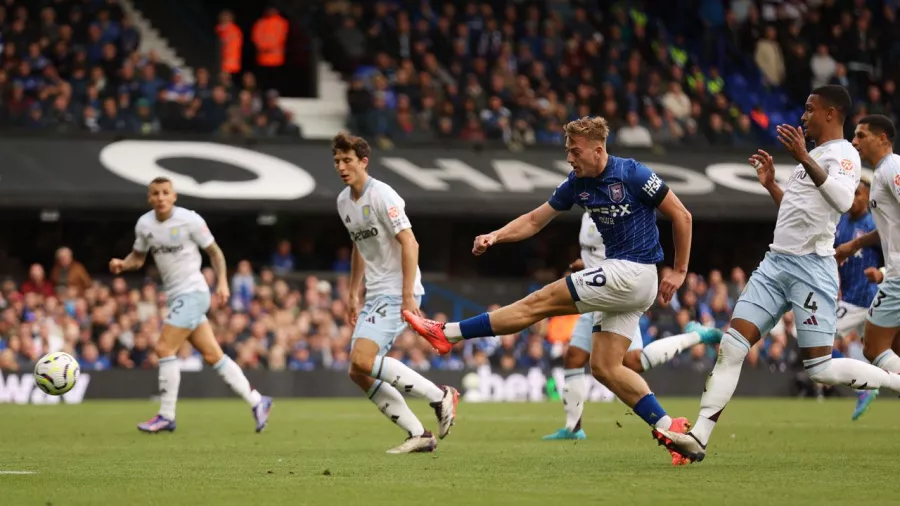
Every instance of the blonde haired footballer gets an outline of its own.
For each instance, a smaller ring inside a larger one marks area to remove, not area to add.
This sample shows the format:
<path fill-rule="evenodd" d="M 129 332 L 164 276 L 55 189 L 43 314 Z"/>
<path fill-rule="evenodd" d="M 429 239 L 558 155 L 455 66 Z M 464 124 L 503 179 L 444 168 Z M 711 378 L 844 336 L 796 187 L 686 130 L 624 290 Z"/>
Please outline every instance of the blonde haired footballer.
<path fill-rule="evenodd" d="M 144 264 L 148 253 L 152 255 L 161 275 L 166 297 L 168 312 L 158 341 L 155 347 L 159 360 L 160 411 L 151 420 L 137 425 L 140 431 L 150 433 L 176 430 L 175 412 L 181 376 L 176 354 L 186 340 L 201 353 L 205 362 L 211 365 L 231 388 L 250 405 L 256 424 L 256 432 L 262 431 L 268 423 L 272 400 L 253 389 L 239 366 L 222 352 L 206 316 L 210 306 L 210 290 L 201 271 L 201 248 L 208 254 L 217 276 L 216 294 L 226 305 L 230 295 L 224 254 L 216 243 L 203 218 L 195 212 L 175 205 L 177 195 L 171 181 L 165 178 L 156 178 L 148 185 L 148 201 L 152 210 L 140 217 L 135 228 L 135 240 L 132 252 L 125 259 L 110 259 L 109 268 L 113 274 L 140 269 Z"/>

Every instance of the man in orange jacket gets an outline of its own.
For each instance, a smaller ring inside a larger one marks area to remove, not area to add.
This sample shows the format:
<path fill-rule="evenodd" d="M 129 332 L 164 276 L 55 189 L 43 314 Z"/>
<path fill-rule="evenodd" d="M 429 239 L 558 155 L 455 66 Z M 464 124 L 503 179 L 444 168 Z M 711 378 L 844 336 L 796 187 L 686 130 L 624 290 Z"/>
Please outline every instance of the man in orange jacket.
<path fill-rule="evenodd" d="M 252 33 L 252 39 L 257 49 L 258 80 L 262 88 L 278 88 L 283 76 L 281 76 L 285 61 L 285 49 L 289 28 L 288 20 L 281 16 L 276 8 L 270 6 L 264 13 L 263 17 L 255 22 Z"/>
<path fill-rule="evenodd" d="M 240 28 L 234 22 L 234 17 L 232 12 L 228 10 L 223 10 L 219 16 L 219 23 L 216 28 L 221 48 L 221 70 L 233 75 L 237 74 L 241 71 L 242 63 L 243 35 Z"/>

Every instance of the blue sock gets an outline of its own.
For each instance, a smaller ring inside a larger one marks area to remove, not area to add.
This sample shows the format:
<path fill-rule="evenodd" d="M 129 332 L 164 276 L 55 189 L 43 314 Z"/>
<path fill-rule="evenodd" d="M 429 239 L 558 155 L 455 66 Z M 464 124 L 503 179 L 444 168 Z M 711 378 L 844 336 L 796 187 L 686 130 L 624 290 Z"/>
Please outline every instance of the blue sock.
<path fill-rule="evenodd" d="M 459 328 L 463 339 L 469 339 L 483 337 L 493 336 L 494 334 L 491 326 L 489 314 L 487 313 L 483 313 L 479 315 L 459 322 Z"/>
<path fill-rule="evenodd" d="M 666 416 L 666 412 L 659 403 L 653 393 L 649 393 L 640 399 L 633 408 L 634 412 L 650 425 L 655 426 L 658 421 L 663 417 Z"/>

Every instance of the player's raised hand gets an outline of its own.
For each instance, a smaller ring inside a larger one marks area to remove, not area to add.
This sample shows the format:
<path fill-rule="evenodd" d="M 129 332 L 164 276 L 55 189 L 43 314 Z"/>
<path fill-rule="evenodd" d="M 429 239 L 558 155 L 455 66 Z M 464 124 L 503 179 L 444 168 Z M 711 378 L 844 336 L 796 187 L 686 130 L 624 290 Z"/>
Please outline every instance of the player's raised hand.
<path fill-rule="evenodd" d="M 794 127 L 790 125 L 784 124 L 776 127 L 779 142 L 787 149 L 796 161 L 801 162 L 808 155 L 806 147 L 806 140 L 802 127 Z"/>
<path fill-rule="evenodd" d="M 125 263 L 123 259 L 114 258 L 110 260 L 109 265 L 109 269 L 112 274 L 117 275 L 124 271 Z"/>
<path fill-rule="evenodd" d="M 881 270 L 875 267 L 869 267 L 865 269 L 864 273 L 868 280 L 878 284 L 883 283 L 884 275 Z"/>
<path fill-rule="evenodd" d="M 773 158 L 770 154 L 765 151 L 760 149 L 757 154 L 752 155 L 748 160 L 751 166 L 755 168 L 758 179 L 762 186 L 767 187 L 775 183 L 775 172 Z"/>
<path fill-rule="evenodd" d="M 496 238 L 495 234 L 491 233 L 491 234 L 478 235 L 475 239 L 472 252 L 474 256 L 479 256 L 482 254 L 491 246 L 496 242 Z"/>
<path fill-rule="evenodd" d="M 665 303 L 670 302 L 677 290 L 681 287 L 685 280 L 686 274 L 673 270 L 665 276 L 660 285 L 659 290 L 659 295 Z"/>

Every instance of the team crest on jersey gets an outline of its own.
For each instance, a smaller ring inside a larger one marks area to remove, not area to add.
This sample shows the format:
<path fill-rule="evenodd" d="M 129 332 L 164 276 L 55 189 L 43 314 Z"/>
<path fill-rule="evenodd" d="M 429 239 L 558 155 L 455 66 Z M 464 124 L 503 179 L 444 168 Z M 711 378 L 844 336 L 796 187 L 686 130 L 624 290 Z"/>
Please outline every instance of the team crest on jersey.
<path fill-rule="evenodd" d="M 845 174 L 849 174 L 853 172 L 853 162 L 847 159 L 842 159 L 840 160 L 841 172 Z"/>
<path fill-rule="evenodd" d="M 174 227 L 170 229 L 170 239 L 175 240 L 179 239 L 180 235 L 180 227 Z"/>
<path fill-rule="evenodd" d="M 625 196 L 623 184 L 621 183 L 616 183 L 608 186 L 608 191 L 610 200 L 617 203 L 623 201 Z"/>
<path fill-rule="evenodd" d="M 371 218 L 370 219 L 371 213 L 369 204 L 362 207 L 362 213 L 363 219 L 368 222 Z"/>

